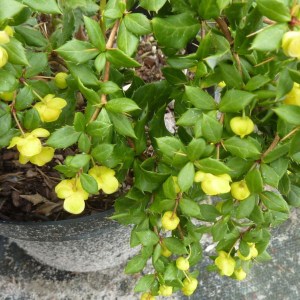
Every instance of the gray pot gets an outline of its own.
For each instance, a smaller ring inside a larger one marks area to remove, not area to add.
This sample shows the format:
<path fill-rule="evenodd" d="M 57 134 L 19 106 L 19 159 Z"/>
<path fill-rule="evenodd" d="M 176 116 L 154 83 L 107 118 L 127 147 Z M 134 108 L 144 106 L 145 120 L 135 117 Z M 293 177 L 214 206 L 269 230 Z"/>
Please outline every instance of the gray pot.
<path fill-rule="evenodd" d="M 61 270 L 77 272 L 89 272 L 117 266 L 125 262 L 129 257 L 133 255 L 133 250 L 129 247 L 130 229 L 106 218 L 113 213 L 111 210 L 86 217 L 68 220 L 48 222 L 29 222 L 23 223 L 0 221 L 0 235 L 7 237 L 16 244 L 37 260 L 43 263 Z"/>

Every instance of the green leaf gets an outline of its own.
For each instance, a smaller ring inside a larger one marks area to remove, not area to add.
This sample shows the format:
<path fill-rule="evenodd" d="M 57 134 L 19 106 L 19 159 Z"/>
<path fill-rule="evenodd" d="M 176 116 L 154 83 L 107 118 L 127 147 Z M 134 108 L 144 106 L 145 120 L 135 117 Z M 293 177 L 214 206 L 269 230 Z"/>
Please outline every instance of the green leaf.
<path fill-rule="evenodd" d="M 222 162 L 216 159 L 210 158 L 206 158 L 195 162 L 195 166 L 200 170 L 206 173 L 211 173 L 215 175 L 219 175 L 228 173 L 229 172 L 233 170 L 231 169 Z"/>
<path fill-rule="evenodd" d="M 252 94 L 248 92 L 237 90 L 228 90 L 222 98 L 220 103 L 219 108 L 221 112 L 239 112 L 252 102 L 255 97 L 255 94 Z"/>
<path fill-rule="evenodd" d="M 85 131 L 86 123 L 85 117 L 83 113 L 81 112 L 77 112 L 75 113 L 74 122 L 74 129 L 79 132 L 83 132 Z"/>
<path fill-rule="evenodd" d="M 0 116 L 0 125 L 1 123 L 0 130 L 0 137 L 8 133 L 12 126 L 12 116 L 10 112 L 8 112 Z M 0 108 L 1 109 L 2 109 L 1 105 Z"/>
<path fill-rule="evenodd" d="M 256 243 L 262 240 L 263 236 L 263 232 L 262 229 L 256 229 L 258 228 L 254 229 L 245 233 L 243 236 L 243 240 L 245 240 L 247 242 Z"/>
<path fill-rule="evenodd" d="M 198 32 L 200 28 L 199 22 L 191 15 L 187 13 L 183 13 L 178 15 L 169 16 L 165 18 L 160 18 L 156 17 L 151 21 L 152 23 L 154 34 L 160 45 L 170 48 L 179 49 L 185 48 L 187 44 L 191 39 L 195 37 Z"/>
<path fill-rule="evenodd" d="M 267 27 L 256 35 L 252 44 L 251 49 L 255 50 L 264 51 L 274 51 L 279 49 L 281 45 L 282 35 L 286 32 L 288 28 L 287 24 L 280 24 L 276 25 L 273 25 L 269 27 Z"/>
<path fill-rule="evenodd" d="M 69 41 L 65 44 L 57 49 L 56 48 L 56 52 L 66 60 L 78 64 L 84 63 L 94 58 L 99 54 L 99 50 L 97 49 L 91 44 L 87 42 L 73 39 L 75 40 L 73 40 Z"/>
<path fill-rule="evenodd" d="M 65 126 L 61 128 L 60 128 L 53 133 L 52 133 L 50 137 L 47 141 L 47 145 L 51 146 L 57 149 L 64 148 L 66 148 L 76 143 L 77 142 L 80 135 L 80 132 L 75 131 L 74 127 L 70 126 Z"/>
<path fill-rule="evenodd" d="M 78 86 L 80 91 L 85 98 L 89 103 L 93 105 L 102 103 L 101 102 L 101 97 L 95 91 L 84 86 L 79 77 L 78 79 Z"/>
<path fill-rule="evenodd" d="M 10 130 L 6 132 L 6 134 L 0 136 L 0 147 L 7 147 L 10 143 L 11 139 L 15 136 L 18 136 L 20 134 L 19 130 L 15 129 L 16 128 L 11 128 Z"/>
<path fill-rule="evenodd" d="M 266 84 L 270 81 L 270 78 L 260 74 L 257 75 L 251 78 L 250 79 L 247 83 L 245 87 L 245 89 L 249 91 L 253 91 L 258 89 L 265 85 Z"/>
<path fill-rule="evenodd" d="M 150 22 L 144 14 L 138 13 L 130 13 L 132 14 L 127 14 L 124 18 L 124 22 L 127 29 L 133 33 L 137 35 L 145 35 L 151 33 L 152 30 Z"/>
<path fill-rule="evenodd" d="M 235 66 L 230 64 L 221 62 L 221 63 L 218 64 L 218 69 L 216 69 L 216 72 L 220 72 L 224 81 L 229 88 L 235 88 L 239 89 L 242 88 L 243 84 L 242 76 L 241 76 L 239 72 Z"/>
<path fill-rule="evenodd" d="M 294 160 L 298 162 L 300 161 L 300 132 L 298 131 L 292 139 L 290 146 L 289 152 L 289 156 Z"/>
<path fill-rule="evenodd" d="M 289 22 L 291 19 L 291 15 L 289 9 L 289 7 L 281 1 L 279 0 L 257 0 L 256 2 L 258 6 L 258 8 L 262 15 L 263 15 L 272 20 L 279 22 Z"/>
<path fill-rule="evenodd" d="M 163 184 L 163 188 L 164 194 L 168 199 L 176 199 L 175 183 L 173 178 L 171 175 Z"/>
<path fill-rule="evenodd" d="M 165 67 L 161 69 L 164 76 L 168 82 L 172 85 L 181 85 L 187 82 L 187 79 L 184 73 L 180 70 L 173 68 L 167 67 Z"/>
<path fill-rule="evenodd" d="M 96 47 L 102 52 L 105 51 L 106 47 L 106 43 L 105 38 L 100 27 L 99 23 L 92 19 L 88 17 L 84 16 L 84 21 L 87 32 L 91 43 Z"/>
<path fill-rule="evenodd" d="M 222 136 L 223 131 L 223 127 L 221 123 L 216 120 L 216 118 L 206 114 L 203 114 L 202 125 L 202 133 L 205 138 L 208 142 L 216 143 L 220 141 Z"/>
<path fill-rule="evenodd" d="M 140 255 L 136 255 L 138 256 L 135 256 L 131 259 L 130 259 L 125 268 L 125 273 L 128 274 L 132 274 L 137 273 L 141 271 L 142 271 L 145 266 L 147 262 L 147 259 L 146 259 Z"/>
<path fill-rule="evenodd" d="M 212 230 L 213 241 L 216 242 L 222 240 L 225 236 L 229 229 L 227 224 L 228 223 L 221 219 L 221 221 L 219 221 L 213 225 Z"/>
<path fill-rule="evenodd" d="M 40 119 L 38 111 L 34 109 L 29 109 L 31 110 L 27 110 L 25 113 L 23 121 L 23 124 L 26 129 L 30 131 L 38 127 L 40 123 Z"/>
<path fill-rule="evenodd" d="M 110 133 L 112 126 L 112 124 L 110 123 L 105 122 L 101 121 L 93 121 L 87 125 L 86 130 L 87 134 L 94 137 L 101 137 L 106 138 Z"/>
<path fill-rule="evenodd" d="M 284 156 L 288 153 L 290 148 L 290 144 L 288 143 L 281 145 L 280 144 L 278 145 L 264 157 L 263 158 L 263 162 L 265 163 L 269 163 L 274 161 L 278 159 L 283 156 Z"/>
<path fill-rule="evenodd" d="M 18 83 L 15 77 L 11 73 L 7 71 L 2 69 L 2 71 L 0 68 L 0 92 L 7 92 L 12 91 L 16 89 Z"/>
<path fill-rule="evenodd" d="M 136 103 L 132 100 L 128 98 L 116 98 L 107 102 L 107 103 L 105 106 L 106 110 L 111 112 L 118 113 L 125 113 L 137 110 L 141 110 L 140 109 Z"/>
<path fill-rule="evenodd" d="M 149 160 L 149 159 L 140 164 L 136 161 L 134 163 L 135 184 L 136 188 L 137 188 L 143 192 L 148 191 L 146 192 L 151 192 L 161 186 L 165 180 L 169 177 L 169 174 L 163 173 L 158 173 L 147 169 L 147 164 Z"/>
<path fill-rule="evenodd" d="M 218 216 L 219 217 L 221 215 L 219 211 L 212 205 L 204 204 L 200 205 L 198 206 L 200 206 L 201 218 L 199 216 L 199 219 L 209 222 L 214 222 Z"/>
<path fill-rule="evenodd" d="M 280 194 L 274 192 L 266 191 L 260 194 L 260 198 L 265 206 L 269 209 L 272 210 L 280 212 L 289 212 L 289 208 L 287 203 Z"/>
<path fill-rule="evenodd" d="M 38 53 L 27 52 L 28 62 L 29 60 L 29 65 L 26 69 L 26 71 L 24 75 L 25 78 L 30 78 L 39 74 L 43 72 L 48 66 L 49 65 L 48 58 L 47 54 L 45 53 L 40 52 Z"/>
<path fill-rule="evenodd" d="M 96 180 L 91 176 L 87 174 L 83 173 L 81 173 L 80 176 L 80 182 L 84 190 L 90 194 L 97 194 L 98 192 L 98 185 Z"/>
<path fill-rule="evenodd" d="M 122 22 L 120 26 L 118 31 L 117 42 L 118 48 L 123 51 L 126 55 L 131 56 L 134 54 L 137 49 L 139 43 L 139 39 L 132 33 L 128 30 L 124 24 L 124 22 Z"/>
<path fill-rule="evenodd" d="M 216 104 L 213 97 L 208 94 L 209 93 L 205 92 L 200 88 L 199 87 L 185 86 L 185 95 L 189 102 L 191 102 L 194 107 L 205 110 L 212 110 L 216 108 Z"/>
<path fill-rule="evenodd" d="M 98 162 L 105 165 L 107 160 L 110 158 L 113 152 L 115 145 L 109 144 L 107 144 L 103 143 L 105 144 L 100 144 L 93 148 L 92 152 L 91 153 L 92 157 Z"/>
<path fill-rule="evenodd" d="M 81 152 L 89 153 L 91 145 L 91 142 L 89 136 L 85 133 L 81 133 L 81 134 L 78 140 L 78 147 Z"/>
<path fill-rule="evenodd" d="M 70 71 L 71 75 L 77 80 L 80 79 L 80 80 L 84 86 L 93 86 L 98 87 L 99 85 L 99 81 L 97 77 L 95 76 L 94 72 L 90 66 L 86 64 L 77 65 L 70 62 L 66 62 L 67 66 Z"/>
<path fill-rule="evenodd" d="M 231 153 L 231 154 L 244 159 L 250 158 L 254 160 L 259 158 L 261 153 L 259 148 L 257 144 L 251 139 L 247 138 L 242 139 L 238 137 L 234 136 L 224 141 L 224 145 L 225 149 Z"/>
<path fill-rule="evenodd" d="M 187 153 L 188 157 L 192 162 L 200 158 L 203 153 L 205 149 L 206 145 L 206 143 L 204 139 L 198 138 L 199 139 L 194 139 L 191 141 L 187 147 Z"/>
<path fill-rule="evenodd" d="M 29 65 L 29 63 L 26 56 L 25 50 L 21 43 L 18 40 L 14 38 L 10 38 L 10 42 L 8 44 L 0 45 L 4 48 L 5 48 L 8 54 L 8 59 L 11 63 L 19 65 Z"/>
<path fill-rule="evenodd" d="M 17 26 L 13 28 L 24 40 L 26 44 L 30 46 L 41 47 L 46 47 L 48 43 L 48 40 L 44 37 L 40 31 L 23 26 Z M 45 55 L 47 54 L 43 53 L 41 53 Z"/>
<path fill-rule="evenodd" d="M 295 185 L 291 185 L 291 188 L 289 193 L 287 199 L 288 204 L 294 207 L 300 207 L 300 187 L 299 187 Z"/>
<path fill-rule="evenodd" d="M 102 73 L 100 72 L 104 69 L 106 62 L 106 56 L 105 52 L 101 53 L 96 57 L 96 58 L 94 62 L 95 67 L 98 73 Z"/>
<path fill-rule="evenodd" d="M 122 17 L 122 11 L 120 9 L 116 8 L 109 8 L 104 10 L 104 15 L 106 18 L 113 19 L 113 20 L 118 19 Z"/>
<path fill-rule="evenodd" d="M 89 164 L 91 158 L 89 154 L 77 154 L 73 156 L 67 156 L 65 160 L 65 165 L 70 166 L 68 167 L 73 167 L 78 169 L 83 168 Z"/>
<path fill-rule="evenodd" d="M 140 6 L 149 11 L 153 11 L 157 12 L 159 9 L 163 7 L 167 0 L 140 0 Z"/>
<path fill-rule="evenodd" d="M 273 109 L 275 112 L 279 117 L 280 118 L 290 124 L 296 125 L 300 125 L 300 107 L 295 105 L 284 105 L 286 104 L 282 105 L 277 108 Z"/>
<path fill-rule="evenodd" d="M 277 174 L 273 168 L 266 164 L 261 164 L 261 170 L 262 176 L 264 183 L 272 186 L 277 188 L 279 183 L 280 178 L 278 174 Z"/>
<path fill-rule="evenodd" d="M 180 200 L 179 205 L 180 209 L 184 215 L 192 217 L 197 217 L 201 216 L 200 208 L 199 205 L 195 201 L 188 199 L 183 198 L 183 199 Z"/>
<path fill-rule="evenodd" d="M 177 238 L 173 237 L 166 237 L 168 238 L 164 238 L 163 243 L 164 241 L 164 244 L 167 248 L 168 249 L 174 254 L 180 255 L 187 254 L 187 250 L 182 241 Z"/>
<path fill-rule="evenodd" d="M 236 217 L 239 219 L 241 219 L 249 217 L 252 212 L 254 208 L 256 203 L 256 199 L 255 195 L 251 195 L 251 196 L 244 200 L 243 201 L 239 201 L 239 204 L 236 211 Z"/>
<path fill-rule="evenodd" d="M 134 292 L 145 292 L 150 290 L 152 286 L 155 281 L 155 277 L 156 278 L 154 274 L 148 274 L 150 275 L 146 275 L 139 279 L 139 280 L 136 285 L 134 289 Z"/>
<path fill-rule="evenodd" d="M 44 13 L 54 14 L 58 14 L 62 13 L 57 4 L 55 0 L 23 0 L 23 4 L 24 3 L 31 7 L 33 10 L 38 11 Z"/>
<path fill-rule="evenodd" d="M 124 115 L 121 113 L 115 113 L 110 111 L 108 114 L 112 123 L 113 123 L 115 130 L 121 135 L 131 137 L 135 139 L 137 138 L 134 131 L 132 124 L 128 118 Z"/>
<path fill-rule="evenodd" d="M 149 230 L 142 230 L 144 231 L 140 231 L 136 232 L 136 234 L 138 238 L 143 246 L 152 246 L 158 243 L 159 242 L 159 238 L 153 231 Z"/>
<path fill-rule="evenodd" d="M 112 94 L 117 92 L 120 91 L 120 87 L 115 82 L 111 81 L 104 81 L 106 82 L 101 82 L 99 83 L 101 90 L 102 93 L 107 94 Z"/>
<path fill-rule="evenodd" d="M 0 15 L 0 20 L 1 22 L 4 20 L 13 18 L 16 15 L 20 12 L 21 12 L 24 7 L 25 9 L 25 5 L 13 0 L 8 1 L 6 0 L 0 0 L 0 8 L 1 6 Z"/>
<path fill-rule="evenodd" d="M 106 59 L 116 66 L 117 67 L 125 67 L 130 68 L 139 67 L 141 66 L 138 62 L 127 55 L 122 51 L 119 49 L 116 48 L 112 49 L 108 49 L 106 52 Z"/>
<path fill-rule="evenodd" d="M 159 150 L 164 154 L 168 156 L 173 156 L 177 153 L 185 153 L 185 147 L 182 142 L 178 139 L 174 137 L 170 137 L 166 136 L 166 137 L 157 138 L 156 140 L 158 145 Z"/>
<path fill-rule="evenodd" d="M 193 184 L 195 172 L 194 170 L 194 166 L 192 162 L 188 162 L 180 171 L 178 175 L 178 184 L 182 192 L 186 192 Z"/>
<path fill-rule="evenodd" d="M 261 193 L 263 190 L 263 182 L 260 171 L 258 169 L 254 169 L 250 171 L 247 174 L 245 178 L 246 182 L 248 188 L 251 193 Z"/>
<path fill-rule="evenodd" d="M 200 16 L 204 19 L 207 19 L 216 18 L 220 13 L 219 7 L 216 1 L 216 0 L 197 1 L 193 0 L 194 3 L 198 3 L 196 4 L 198 7 L 198 12 Z"/>

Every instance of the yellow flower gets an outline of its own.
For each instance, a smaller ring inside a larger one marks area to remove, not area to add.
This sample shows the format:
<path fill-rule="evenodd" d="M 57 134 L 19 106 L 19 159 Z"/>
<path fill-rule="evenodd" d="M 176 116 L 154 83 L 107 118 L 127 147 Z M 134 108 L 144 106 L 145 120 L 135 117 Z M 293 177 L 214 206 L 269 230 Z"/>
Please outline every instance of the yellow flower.
<path fill-rule="evenodd" d="M 152 294 L 147 292 L 148 293 L 143 293 L 140 299 L 141 300 L 155 300 L 156 299 Z"/>
<path fill-rule="evenodd" d="M 214 175 L 210 173 L 205 173 L 201 171 L 197 171 L 195 175 L 194 180 L 196 182 L 201 182 L 201 187 L 205 194 L 208 195 L 216 195 L 220 194 L 227 193 L 231 190 L 229 182 L 231 181 L 231 177 L 228 174 Z"/>
<path fill-rule="evenodd" d="M 189 278 L 185 278 L 183 281 L 183 286 L 181 290 L 184 295 L 187 296 L 191 296 L 194 292 L 196 289 L 198 285 L 198 280 L 196 278 L 190 277 Z"/>
<path fill-rule="evenodd" d="M 159 294 L 162 296 L 166 297 L 171 296 L 173 292 L 173 288 L 172 286 L 162 285 L 161 285 L 159 289 Z"/>
<path fill-rule="evenodd" d="M 38 154 L 42 151 L 42 145 L 40 139 L 39 141 L 39 137 L 48 137 L 50 134 L 48 130 L 42 128 L 38 128 L 29 133 L 25 133 L 24 136 L 20 137 L 13 137 L 9 144 L 8 149 L 13 147 L 16 146 L 18 150 L 23 157 L 32 157 Z"/>
<path fill-rule="evenodd" d="M 234 272 L 235 267 L 236 263 L 234 259 L 227 253 L 225 251 L 221 251 L 220 250 L 219 255 L 215 260 L 215 263 L 218 268 L 219 268 L 221 276 L 222 275 L 231 276 Z"/>
<path fill-rule="evenodd" d="M 5 64 L 6 66 L 6 64 L 8 60 L 8 54 L 6 50 L 2 47 L 0 47 L 0 68 L 2 68 Z"/>
<path fill-rule="evenodd" d="M 35 155 L 30 157 L 24 156 L 21 153 L 19 157 L 19 161 L 21 164 L 25 164 L 30 161 L 31 163 L 36 165 L 38 166 L 42 166 L 51 161 L 54 155 L 54 148 L 50 147 L 42 147 L 42 148 L 41 152 Z"/>
<path fill-rule="evenodd" d="M 0 44 L 4 44 L 9 43 L 10 40 L 9 35 L 5 30 L 1 30 L 0 33 Z"/>
<path fill-rule="evenodd" d="M 40 118 L 42 122 L 52 122 L 57 120 L 62 111 L 62 107 L 63 109 L 67 104 L 66 100 L 65 100 L 61 98 L 55 97 L 55 95 L 49 94 L 43 98 L 43 101 L 39 102 L 37 102 L 34 106 L 34 108 L 38 111 Z"/>
<path fill-rule="evenodd" d="M 82 187 L 79 179 L 73 178 L 71 179 L 62 180 L 55 188 L 55 191 L 57 195 L 57 197 L 61 199 L 65 199 L 64 202 L 64 209 L 69 212 L 73 214 L 79 214 L 84 210 L 85 206 L 85 200 L 87 200 L 89 196 L 89 195 Z"/>
<path fill-rule="evenodd" d="M 104 166 L 94 166 L 94 167 L 90 169 L 88 173 L 97 181 L 99 190 L 102 189 L 104 193 L 109 194 L 111 194 L 117 191 L 119 186 L 119 183 L 115 176 L 115 171 L 111 169 Z"/>
<path fill-rule="evenodd" d="M 292 90 L 287 94 L 283 102 L 286 104 L 291 105 L 295 105 L 300 106 L 300 85 L 296 83 L 294 83 Z"/>
<path fill-rule="evenodd" d="M 254 130 L 254 124 L 252 120 L 249 117 L 245 116 L 243 117 L 235 117 L 230 120 L 230 125 L 231 129 L 235 134 L 241 136 L 239 137 L 244 138 L 244 136 L 249 134 L 253 132 Z"/>
<path fill-rule="evenodd" d="M 234 271 L 234 274 L 237 280 L 241 281 L 245 279 L 247 275 L 247 274 L 241 267 L 237 269 Z"/>
<path fill-rule="evenodd" d="M 256 248 L 254 243 L 248 243 L 250 249 L 249 250 L 249 254 L 247 256 L 243 256 L 239 250 L 237 251 L 237 255 L 240 259 L 245 261 L 249 260 L 253 258 L 256 258 L 258 255 L 258 250 Z"/>
<path fill-rule="evenodd" d="M 300 32 L 296 31 L 289 31 L 284 34 L 282 40 L 282 48 L 284 52 L 287 56 L 295 58 L 300 59 Z"/>

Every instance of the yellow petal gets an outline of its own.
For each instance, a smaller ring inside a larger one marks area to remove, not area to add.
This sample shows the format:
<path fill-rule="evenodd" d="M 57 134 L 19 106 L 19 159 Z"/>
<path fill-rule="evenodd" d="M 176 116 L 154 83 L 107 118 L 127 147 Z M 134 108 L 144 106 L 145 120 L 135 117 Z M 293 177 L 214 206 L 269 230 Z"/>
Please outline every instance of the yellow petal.
<path fill-rule="evenodd" d="M 64 108 L 67 104 L 66 100 L 65 100 L 62 98 L 57 97 L 52 99 L 48 102 L 47 106 L 50 108 L 53 108 L 60 109 Z"/>
<path fill-rule="evenodd" d="M 73 194 L 73 195 L 65 199 L 63 207 L 64 207 L 64 209 L 70 213 L 75 214 L 79 214 L 83 212 L 85 207 L 85 201 L 76 193 Z"/>
<path fill-rule="evenodd" d="M 111 169 L 104 166 L 94 166 L 94 167 L 90 169 L 88 173 L 93 177 L 94 177 L 98 184 L 98 189 L 99 189 L 103 188 L 104 182 L 108 176 L 109 179 L 110 178 L 114 178 L 115 171 Z M 112 189 L 108 187 L 107 190 L 109 191 Z M 115 186 L 115 183 L 113 183 L 113 186 Z M 108 185 L 110 184 L 105 184 Z"/>
<path fill-rule="evenodd" d="M 10 142 L 9 146 L 7 148 L 9 149 L 21 143 L 24 143 L 25 141 L 23 138 L 19 137 L 13 137 Z"/>
<path fill-rule="evenodd" d="M 2 30 L 0 32 L 0 44 L 4 44 L 9 43 L 10 39 L 9 36 L 6 31 Z"/>
<path fill-rule="evenodd" d="M 113 176 L 105 176 L 103 179 L 103 183 L 102 188 L 104 193 L 109 194 L 111 194 L 117 191 L 119 186 L 119 183 L 117 179 Z"/>
<path fill-rule="evenodd" d="M 74 193 L 75 187 L 75 179 L 73 178 L 74 179 L 69 179 L 63 180 L 58 184 L 56 185 L 55 190 L 56 193 L 58 198 L 63 199 L 64 199 L 70 196 Z"/>
<path fill-rule="evenodd" d="M 46 107 L 42 115 L 43 122 L 51 122 L 56 121 L 59 117 L 61 113 L 61 110 L 59 109 L 52 108 Z"/>
<path fill-rule="evenodd" d="M 31 133 L 33 135 L 37 137 L 48 137 L 50 134 L 51 133 L 47 130 L 43 128 L 36 128 L 38 129 L 34 129 Z"/>
<path fill-rule="evenodd" d="M 54 98 L 56 96 L 53 94 L 50 94 L 46 95 L 43 99 L 43 103 L 47 104 L 50 100 Z"/>
<path fill-rule="evenodd" d="M 41 141 L 37 138 L 33 136 L 29 136 L 25 138 L 25 141 L 26 142 L 17 144 L 17 148 L 20 153 L 24 156 L 31 157 L 40 153 L 42 149 Z"/>
<path fill-rule="evenodd" d="M 77 193 L 84 199 L 82 200 L 87 200 L 89 196 L 89 193 L 84 190 L 81 184 L 80 180 L 76 180 L 76 193 Z"/>
<path fill-rule="evenodd" d="M 22 155 L 21 153 L 19 156 L 19 161 L 21 164 L 25 164 L 29 162 L 30 158 Z"/>
<path fill-rule="evenodd" d="M 8 54 L 6 50 L 2 47 L 0 47 L 0 68 L 2 68 L 8 61 Z"/>
<path fill-rule="evenodd" d="M 42 149 L 40 153 L 30 158 L 30 162 L 36 165 L 41 166 L 42 166 L 51 161 L 54 155 L 54 148 L 50 147 L 42 147 Z"/>

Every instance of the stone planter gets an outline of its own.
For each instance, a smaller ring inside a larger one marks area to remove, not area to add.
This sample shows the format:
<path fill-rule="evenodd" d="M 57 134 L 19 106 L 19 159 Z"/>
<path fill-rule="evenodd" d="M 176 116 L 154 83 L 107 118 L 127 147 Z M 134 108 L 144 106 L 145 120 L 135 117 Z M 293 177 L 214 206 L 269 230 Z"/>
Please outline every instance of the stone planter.
<path fill-rule="evenodd" d="M 105 212 L 99 213 L 86 217 L 68 220 L 36 223 L 30 222 L 23 223 L 0 221 L 0 235 L 7 237 L 30 255 L 40 262 L 58 269 L 63 270 L 77 272 L 89 272 L 117 266 L 125 262 L 129 257 L 133 255 L 133 250 L 129 247 L 130 229 L 106 218 L 112 214 L 112 210 Z"/>

